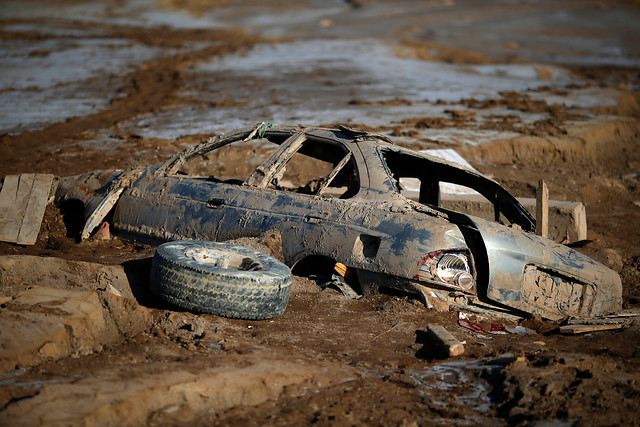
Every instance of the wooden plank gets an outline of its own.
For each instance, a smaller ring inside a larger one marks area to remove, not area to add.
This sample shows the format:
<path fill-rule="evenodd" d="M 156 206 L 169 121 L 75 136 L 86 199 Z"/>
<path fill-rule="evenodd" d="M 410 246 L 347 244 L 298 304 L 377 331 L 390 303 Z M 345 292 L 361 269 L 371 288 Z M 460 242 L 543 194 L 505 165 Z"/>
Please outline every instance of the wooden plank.
<path fill-rule="evenodd" d="M 18 175 L 10 175 L 5 177 L 2 188 L 0 192 L 0 208 L 9 207 L 13 207 L 17 196 L 17 192 L 19 177 Z"/>
<path fill-rule="evenodd" d="M 10 188 L 11 192 L 7 195 L 7 199 L 3 200 L 2 213 L 0 220 L 0 240 L 16 243 L 28 201 L 28 196 L 34 183 L 35 174 L 23 174 L 18 177 L 17 188 L 14 193 L 12 188 Z M 10 186 L 13 185 L 13 182 L 9 182 Z M 6 205 L 12 201 L 12 205 Z M 3 194 L 5 189 L 3 185 Z"/>
<path fill-rule="evenodd" d="M 618 324 L 622 323 L 627 324 L 634 322 L 632 318 L 606 318 L 599 317 L 595 318 L 589 318 L 585 319 L 581 318 L 569 319 L 567 323 L 569 325 L 601 325 Z"/>
<path fill-rule="evenodd" d="M 620 329 L 625 325 L 621 324 L 595 325 L 586 325 L 568 325 L 560 327 L 560 333 L 566 335 L 570 335 L 601 331 L 614 330 Z"/>
<path fill-rule="evenodd" d="M 47 174 L 38 174 L 35 177 L 31 191 L 27 196 L 28 202 L 17 239 L 17 244 L 32 245 L 36 243 L 38 235 L 51 189 L 53 179 L 53 175 Z"/>
<path fill-rule="evenodd" d="M 19 178 L 19 175 L 10 175 L 5 177 L 0 195 L 0 241 L 4 241 L 8 240 L 12 242 L 11 237 L 16 226 L 13 224 L 14 218 L 13 211 L 17 195 Z"/>
<path fill-rule="evenodd" d="M 429 325 L 427 329 L 428 336 L 433 340 L 438 347 L 445 351 L 445 352 L 449 357 L 464 354 L 464 348 L 463 344 L 449 333 L 443 326 L 437 325 Z"/>
<path fill-rule="evenodd" d="M 547 186 L 543 180 L 539 180 L 536 198 L 536 234 L 540 236 L 548 237 L 549 211 L 548 207 L 549 203 L 549 191 Z"/>
<path fill-rule="evenodd" d="M 639 317 L 640 315 L 640 309 L 638 308 L 634 308 L 630 309 L 622 310 L 621 311 L 614 313 L 611 314 L 603 317 L 611 318 L 626 317 Z"/>

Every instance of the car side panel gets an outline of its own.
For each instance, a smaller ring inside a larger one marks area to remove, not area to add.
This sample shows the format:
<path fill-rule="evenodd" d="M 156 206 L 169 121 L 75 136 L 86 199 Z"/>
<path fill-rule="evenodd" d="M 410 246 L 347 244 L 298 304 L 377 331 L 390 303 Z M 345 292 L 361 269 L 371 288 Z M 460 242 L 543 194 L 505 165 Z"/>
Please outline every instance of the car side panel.
<path fill-rule="evenodd" d="M 355 268 L 375 271 L 411 279 L 417 274 L 420 260 L 428 253 L 437 249 L 466 248 L 466 244 L 457 227 L 443 220 L 430 217 L 395 203 L 382 201 L 344 200 L 333 198 L 312 196 L 276 190 L 243 187 L 227 209 L 220 236 L 225 239 L 257 235 L 271 228 L 279 229 L 283 237 L 283 251 L 287 264 L 292 265 L 303 258 L 312 255 L 321 255 Z"/>
<path fill-rule="evenodd" d="M 138 181 L 134 186 L 123 193 L 114 213 L 114 228 L 123 232 L 142 235 L 163 241 L 179 239 L 198 239 L 217 240 L 225 211 L 224 206 L 236 197 L 238 186 L 193 179 L 171 176 L 167 177 L 155 177 Z"/>

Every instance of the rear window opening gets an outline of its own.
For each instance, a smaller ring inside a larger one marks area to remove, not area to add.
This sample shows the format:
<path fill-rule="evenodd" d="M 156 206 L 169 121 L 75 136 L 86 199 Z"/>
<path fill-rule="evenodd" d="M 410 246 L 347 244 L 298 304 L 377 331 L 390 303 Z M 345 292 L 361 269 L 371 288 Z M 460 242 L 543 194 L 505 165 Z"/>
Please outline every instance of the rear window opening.
<path fill-rule="evenodd" d="M 517 225 L 528 231 L 535 229 L 535 224 L 530 214 L 505 190 L 496 183 L 482 176 L 446 163 L 441 163 L 409 153 L 388 149 L 382 149 L 381 154 L 396 190 L 407 198 L 432 207 L 443 208 L 466 214 L 473 212 L 474 215 L 506 225 Z"/>

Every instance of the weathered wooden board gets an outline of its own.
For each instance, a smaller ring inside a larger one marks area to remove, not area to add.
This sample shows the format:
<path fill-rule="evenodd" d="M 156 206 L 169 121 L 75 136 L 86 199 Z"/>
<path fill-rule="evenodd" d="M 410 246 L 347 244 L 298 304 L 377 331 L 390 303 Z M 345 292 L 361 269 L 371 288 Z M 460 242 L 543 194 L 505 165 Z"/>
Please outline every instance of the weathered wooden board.
<path fill-rule="evenodd" d="M 560 327 L 560 333 L 566 335 L 572 335 L 593 332 L 615 330 L 620 329 L 625 326 L 622 324 L 591 325 L 590 325 L 582 324 L 584 325 L 567 325 Z"/>
<path fill-rule="evenodd" d="M 40 228 L 46 206 L 48 200 L 53 179 L 53 175 L 47 174 L 23 174 L 6 176 L 0 194 L 0 241 L 4 241 L 26 245 L 35 244 Z"/>
<path fill-rule="evenodd" d="M 454 337 L 443 327 L 439 325 L 429 325 L 427 331 L 428 336 L 450 357 L 460 355 L 464 353 L 464 346 L 459 340 Z"/>

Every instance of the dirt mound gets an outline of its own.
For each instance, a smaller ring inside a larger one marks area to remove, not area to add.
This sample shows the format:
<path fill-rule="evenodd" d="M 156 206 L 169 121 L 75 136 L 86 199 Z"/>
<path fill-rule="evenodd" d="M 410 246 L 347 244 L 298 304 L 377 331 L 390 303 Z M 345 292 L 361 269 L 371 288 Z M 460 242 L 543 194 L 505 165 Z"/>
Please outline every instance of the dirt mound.
<path fill-rule="evenodd" d="M 0 350 L 0 372 L 9 372 L 13 370 L 35 365 L 48 360 L 55 360 L 69 356 L 80 357 L 102 349 L 104 345 L 117 343 L 129 336 L 133 336 L 151 327 L 152 317 L 149 311 L 137 305 L 134 301 L 102 292 L 91 292 L 38 287 L 34 287 L 19 293 L 13 298 L 5 297 L 0 314 L 0 340 L 3 344 Z"/>
<path fill-rule="evenodd" d="M 282 238 L 280 234 L 277 230 L 272 230 L 264 233 L 257 237 L 251 238 L 243 238 L 226 241 L 225 243 L 242 246 L 267 254 L 279 260 L 279 261 L 284 262 L 284 257 L 282 251 Z"/>

